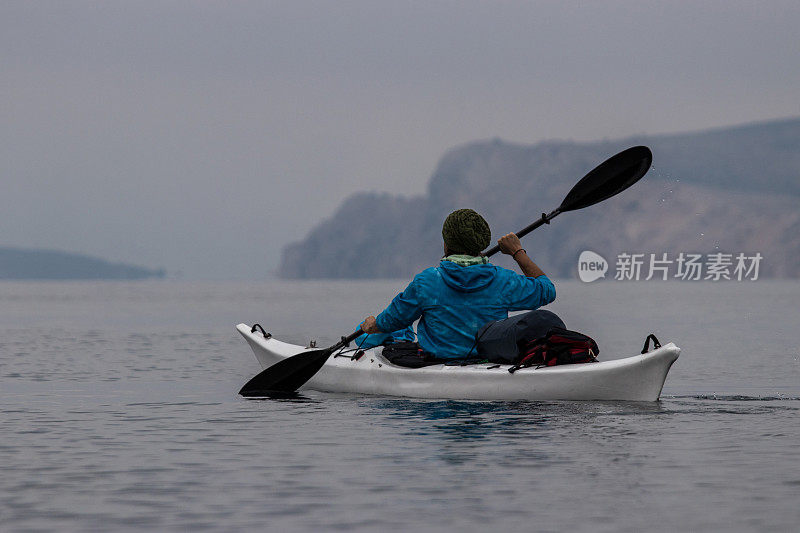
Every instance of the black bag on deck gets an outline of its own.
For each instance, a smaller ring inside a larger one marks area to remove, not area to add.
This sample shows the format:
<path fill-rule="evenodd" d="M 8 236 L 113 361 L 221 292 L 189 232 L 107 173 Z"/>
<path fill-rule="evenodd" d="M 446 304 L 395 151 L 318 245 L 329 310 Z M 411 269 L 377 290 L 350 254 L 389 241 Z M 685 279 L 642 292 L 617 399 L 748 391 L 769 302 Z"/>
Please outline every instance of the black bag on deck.
<path fill-rule="evenodd" d="M 514 364 L 518 362 L 528 343 L 533 340 L 545 336 L 550 329 L 554 327 L 566 328 L 565 324 L 556 314 L 546 310 L 535 310 L 529 312 L 513 316 L 506 319 L 487 323 L 476 334 L 477 351 L 479 355 L 486 358 L 490 363 L 509 364 Z"/>
<path fill-rule="evenodd" d="M 552 327 L 546 335 L 529 342 L 519 362 L 508 371 L 512 373 L 518 369 L 535 365 L 540 366 L 550 366 L 581 363 L 596 362 L 599 349 L 595 341 L 590 337 L 577 332 L 558 327 Z"/>
<path fill-rule="evenodd" d="M 442 364 L 443 361 L 436 358 L 431 354 L 423 351 L 420 347 L 418 343 L 407 341 L 388 344 L 383 348 L 382 355 L 393 364 L 404 367 L 413 368 L 420 368 L 437 364 Z"/>

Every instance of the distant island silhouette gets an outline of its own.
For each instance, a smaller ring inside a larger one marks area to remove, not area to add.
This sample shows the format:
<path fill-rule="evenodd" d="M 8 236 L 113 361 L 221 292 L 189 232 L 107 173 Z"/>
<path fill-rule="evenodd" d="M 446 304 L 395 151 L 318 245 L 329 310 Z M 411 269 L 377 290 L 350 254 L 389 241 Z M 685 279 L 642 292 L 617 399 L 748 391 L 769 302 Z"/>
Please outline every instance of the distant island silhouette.
<path fill-rule="evenodd" d="M 133 280 L 151 278 L 162 278 L 166 275 L 164 269 L 152 269 L 121 263 L 114 263 L 101 259 L 85 255 L 52 250 L 14 248 L 16 247 L 0 247 L 0 279 L 33 280 Z"/>

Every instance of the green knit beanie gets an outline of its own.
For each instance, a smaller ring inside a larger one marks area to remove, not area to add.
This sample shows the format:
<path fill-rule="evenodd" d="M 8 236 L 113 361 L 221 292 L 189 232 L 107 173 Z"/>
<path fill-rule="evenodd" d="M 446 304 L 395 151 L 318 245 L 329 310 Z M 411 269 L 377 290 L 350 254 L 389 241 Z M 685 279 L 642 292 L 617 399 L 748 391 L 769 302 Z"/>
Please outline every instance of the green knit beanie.
<path fill-rule="evenodd" d="M 482 216 L 472 209 L 460 209 L 453 212 L 445 219 L 442 230 L 443 240 L 451 254 L 464 254 L 476 256 L 483 250 L 489 246 L 491 239 L 491 232 L 488 224 Z"/>

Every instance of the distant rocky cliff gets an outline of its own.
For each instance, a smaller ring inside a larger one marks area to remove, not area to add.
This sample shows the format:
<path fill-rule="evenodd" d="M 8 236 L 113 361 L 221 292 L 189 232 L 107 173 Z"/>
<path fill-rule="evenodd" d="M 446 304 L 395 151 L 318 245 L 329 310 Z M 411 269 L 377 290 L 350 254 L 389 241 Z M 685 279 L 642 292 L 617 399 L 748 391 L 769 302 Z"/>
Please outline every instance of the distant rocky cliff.
<path fill-rule="evenodd" d="M 35 250 L 4 247 L 0 247 L 0 279 L 38 279 L 59 280 L 82 279 L 118 279 L 127 280 L 157 277 L 164 277 L 165 273 L 162 269 L 153 270 L 137 266 L 109 262 L 104 260 L 84 255 L 50 250 Z"/>
<path fill-rule="evenodd" d="M 525 238 L 524 246 L 545 271 L 557 277 L 575 277 L 579 252 L 592 249 L 612 262 L 621 253 L 701 253 L 762 254 L 760 277 L 800 278 L 800 118 L 695 133 L 632 138 L 591 143 L 545 142 L 530 146 L 516 145 L 498 140 L 475 143 L 453 149 L 441 159 L 424 196 L 408 198 L 385 194 L 363 193 L 349 197 L 331 218 L 320 222 L 303 241 L 285 247 L 279 274 L 286 278 L 407 278 L 441 258 L 441 223 L 449 211 L 470 206 L 485 215 L 496 237 L 523 228 L 542 213 L 554 209 L 580 177 L 611 155 L 629 146 L 644 144 L 653 148 L 654 166 L 641 182 L 618 196 L 585 210 L 567 213 Z M 507 257 L 492 261 L 508 267 Z"/>

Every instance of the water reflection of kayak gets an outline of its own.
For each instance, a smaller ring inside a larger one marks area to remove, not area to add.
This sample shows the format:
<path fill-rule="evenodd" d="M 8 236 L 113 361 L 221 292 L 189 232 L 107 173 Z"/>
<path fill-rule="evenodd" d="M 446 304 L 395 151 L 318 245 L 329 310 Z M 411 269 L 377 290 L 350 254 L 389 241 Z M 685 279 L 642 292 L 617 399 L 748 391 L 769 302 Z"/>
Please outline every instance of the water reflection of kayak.
<path fill-rule="evenodd" d="M 566 365 L 542 368 L 524 368 L 509 374 L 507 365 L 476 364 L 472 365 L 435 365 L 417 369 L 411 369 L 394 365 L 381 355 L 381 348 L 367 350 L 357 359 L 353 350 L 336 357 L 330 357 L 320 371 L 304 385 L 301 389 L 334 392 L 341 392 L 438 399 L 513 400 L 608 400 L 653 401 L 658 399 L 670 367 L 679 357 L 680 349 L 671 342 L 650 352 L 621 359 L 582 364 Z M 251 327 L 240 323 L 236 328 L 248 342 L 261 366 L 265 368 L 309 348 L 282 342 L 272 337 L 267 338 L 259 332 L 251 332 Z"/>

